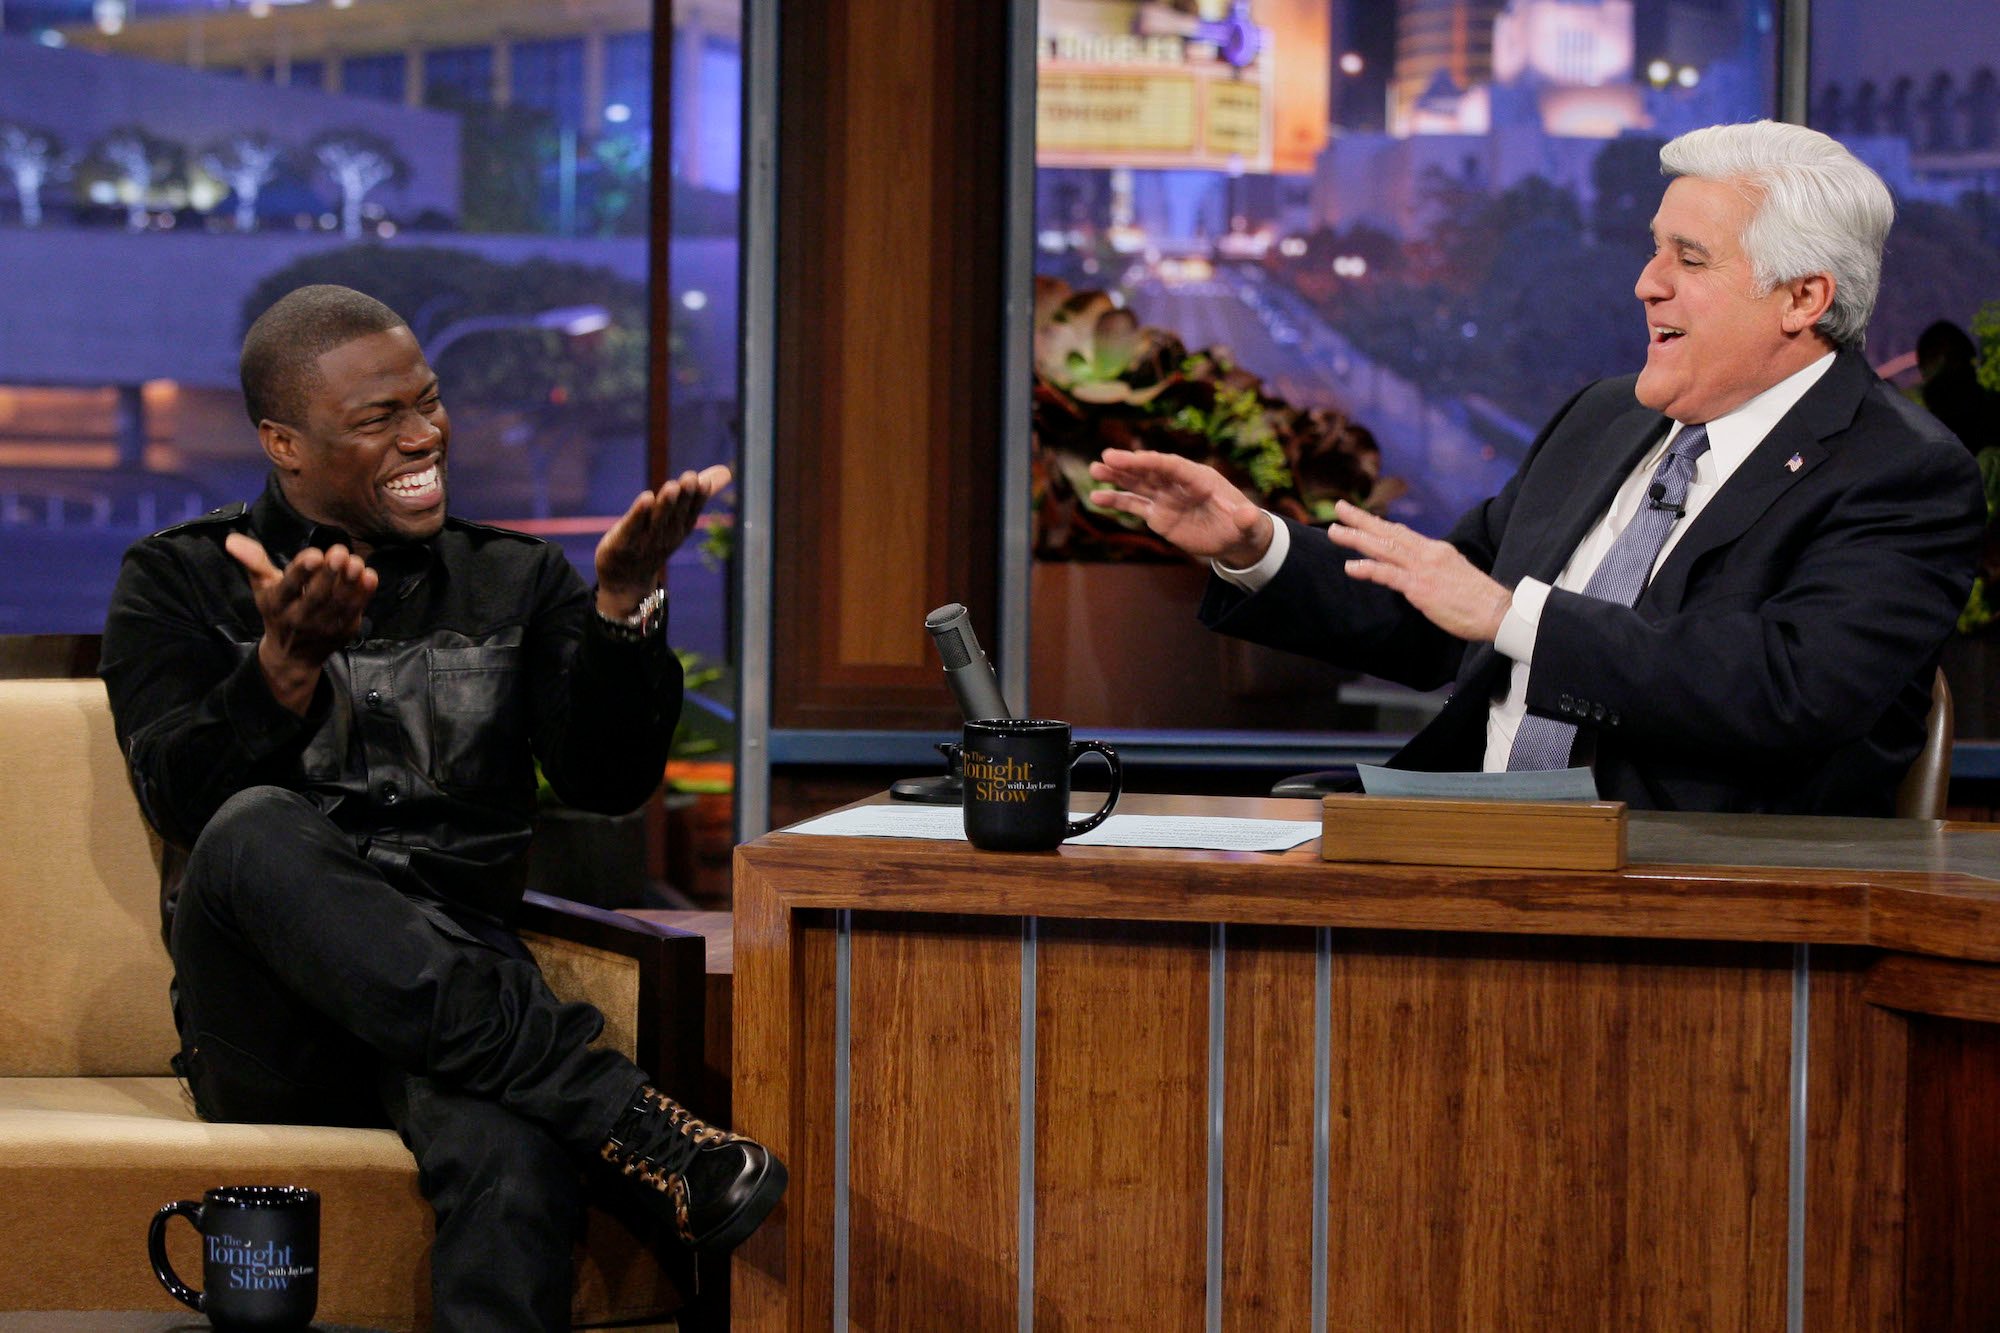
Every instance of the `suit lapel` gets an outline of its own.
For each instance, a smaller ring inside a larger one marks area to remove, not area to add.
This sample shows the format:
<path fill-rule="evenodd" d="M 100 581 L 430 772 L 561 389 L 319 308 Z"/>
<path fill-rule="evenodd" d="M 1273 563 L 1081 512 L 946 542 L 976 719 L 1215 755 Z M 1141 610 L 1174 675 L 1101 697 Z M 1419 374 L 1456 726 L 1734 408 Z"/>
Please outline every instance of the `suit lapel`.
<path fill-rule="evenodd" d="M 1679 608 L 1690 571 L 1703 556 L 1737 540 L 1781 495 L 1807 478 L 1828 456 L 1820 441 L 1850 424 L 1873 373 L 1857 355 L 1842 352 L 1825 374 L 1755 448 L 1698 515 L 1642 595 L 1640 603 L 1671 611 Z"/>

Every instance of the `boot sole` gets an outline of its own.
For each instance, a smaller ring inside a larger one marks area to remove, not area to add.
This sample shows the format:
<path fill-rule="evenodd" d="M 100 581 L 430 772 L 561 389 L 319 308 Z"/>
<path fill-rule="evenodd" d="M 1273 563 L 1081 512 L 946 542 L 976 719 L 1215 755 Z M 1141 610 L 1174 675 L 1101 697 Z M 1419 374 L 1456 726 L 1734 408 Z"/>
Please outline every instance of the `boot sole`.
<path fill-rule="evenodd" d="M 754 1232 L 778 1203 L 788 1183 L 788 1174 L 782 1162 L 771 1156 L 767 1168 L 735 1211 L 720 1224 L 691 1242 L 691 1248 L 697 1252 L 708 1253 L 733 1249 Z"/>

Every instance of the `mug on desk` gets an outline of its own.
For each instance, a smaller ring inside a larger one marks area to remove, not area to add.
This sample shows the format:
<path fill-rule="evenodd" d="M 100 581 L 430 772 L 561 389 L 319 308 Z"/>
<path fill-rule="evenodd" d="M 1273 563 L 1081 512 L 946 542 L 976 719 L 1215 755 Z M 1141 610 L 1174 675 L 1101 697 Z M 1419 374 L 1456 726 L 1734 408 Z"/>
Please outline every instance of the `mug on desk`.
<path fill-rule="evenodd" d="M 209 1317 L 211 1324 L 222 1330 L 302 1329 L 311 1321 L 317 1302 L 320 1199 L 316 1191 L 294 1186 L 225 1186 L 206 1190 L 200 1203 L 185 1199 L 165 1205 L 154 1215 L 149 1232 L 149 1253 L 157 1277 L 172 1296 Z M 174 1215 L 187 1217 L 201 1237 L 203 1290 L 189 1288 L 174 1271 L 165 1252 L 165 1230 Z"/>
<path fill-rule="evenodd" d="M 1072 741 L 1069 723 L 1051 720 L 998 719 L 966 722 L 963 733 L 963 816 L 967 841 L 984 850 L 1015 851 L 1047 850 L 1100 824 L 1110 813 L 1120 794 L 1123 774 L 1117 754 L 1099 741 Z M 1068 817 L 1072 767 L 1088 752 L 1102 756 L 1110 771 L 1110 786 L 1102 807 L 1088 819 L 1073 821 Z"/>

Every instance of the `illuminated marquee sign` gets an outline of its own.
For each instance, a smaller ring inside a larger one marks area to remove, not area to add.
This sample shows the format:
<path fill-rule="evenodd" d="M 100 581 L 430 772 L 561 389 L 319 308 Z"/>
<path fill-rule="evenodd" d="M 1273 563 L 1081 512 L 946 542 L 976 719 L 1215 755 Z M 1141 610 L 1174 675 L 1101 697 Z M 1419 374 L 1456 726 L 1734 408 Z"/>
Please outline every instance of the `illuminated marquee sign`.
<path fill-rule="evenodd" d="M 1094 31 L 1045 31 L 1038 46 L 1037 161 L 1044 166 L 1192 168 L 1267 172 L 1272 170 L 1271 66 L 1264 29 L 1247 21 L 1246 6 L 1238 6 L 1227 20 L 1203 21 L 1187 15 L 1179 33 Z M 1106 20 L 1131 22 L 1132 6 L 1106 5 Z"/>

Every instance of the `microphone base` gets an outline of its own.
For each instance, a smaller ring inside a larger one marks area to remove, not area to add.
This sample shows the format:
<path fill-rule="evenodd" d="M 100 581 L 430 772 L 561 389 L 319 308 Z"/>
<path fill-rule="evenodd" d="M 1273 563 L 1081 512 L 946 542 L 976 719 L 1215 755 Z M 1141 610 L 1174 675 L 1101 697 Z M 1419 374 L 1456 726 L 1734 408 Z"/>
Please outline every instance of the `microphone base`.
<path fill-rule="evenodd" d="M 957 774 L 949 774 L 899 779 L 891 784 L 890 793 L 893 798 L 914 802 L 941 805 L 962 805 L 962 783 Z"/>

